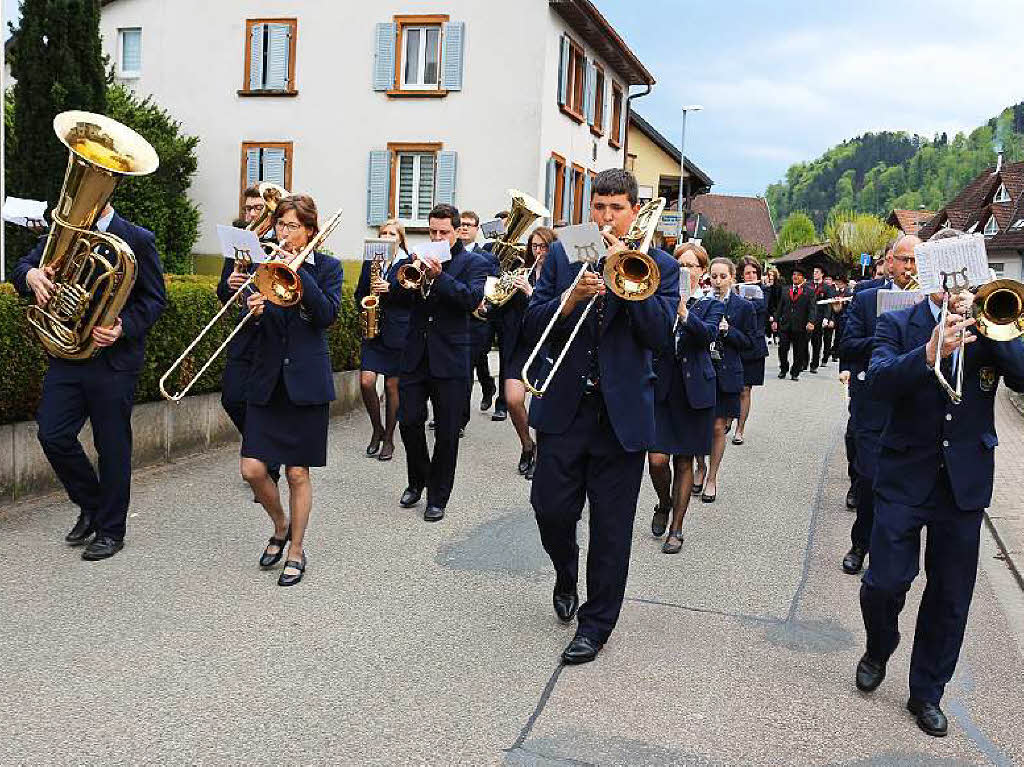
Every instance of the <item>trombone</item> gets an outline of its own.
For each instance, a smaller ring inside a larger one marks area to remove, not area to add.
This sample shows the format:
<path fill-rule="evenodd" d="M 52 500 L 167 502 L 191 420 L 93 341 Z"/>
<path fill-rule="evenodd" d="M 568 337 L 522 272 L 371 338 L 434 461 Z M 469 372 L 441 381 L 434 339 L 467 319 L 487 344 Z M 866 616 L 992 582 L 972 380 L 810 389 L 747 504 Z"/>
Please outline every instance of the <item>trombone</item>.
<path fill-rule="evenodd" d="M 622 239 L 629 249 L 604 259 L 604 267 L 600 271 L 609 290 L 622 299 L 629 301 L 645 300 L 656 292 L 660 283 L 660 271 L 655 260 L 647 253 L 666 203 L 665 198 L 657 198 L 644 204 Z M 584 262 L 570 286 L 565 292 L 557 308 L 523 366 L 522 382 L 527 390 L 536 397 L 543 397 L 579 331 L 585 322 L 597 298 L 597 294 L 590 298 L 548 374 L 543 380 L 533 384 L 529 379 L 530 368 L 550 335 L 566 303 L 585 273 L 592 270 L 590 262 Z M 607 234 L 611 227 L 606 227 L 602 231 Z"/>
<path fill-rule="evenodd" d="M 206 336 L 210 330 L 251 285 L 270 302 L 283 307 L 295 306 L 302 299 L 302 286 L 298 271 L 307 257 L 326 241 L 340 222 L 342 213 L 340 208 L 299 253 L 293 256 L 272 243 L 267 243 L 282 257 L 260 264 L 167 370 L 160 379 L 159 386 L 162 396 L 171 401 L 180 401 L 254 315 L 250 309 L 183 388 L 173 393 L 166 389 L 168 378 L 183 365 L 192 351 Z"/>

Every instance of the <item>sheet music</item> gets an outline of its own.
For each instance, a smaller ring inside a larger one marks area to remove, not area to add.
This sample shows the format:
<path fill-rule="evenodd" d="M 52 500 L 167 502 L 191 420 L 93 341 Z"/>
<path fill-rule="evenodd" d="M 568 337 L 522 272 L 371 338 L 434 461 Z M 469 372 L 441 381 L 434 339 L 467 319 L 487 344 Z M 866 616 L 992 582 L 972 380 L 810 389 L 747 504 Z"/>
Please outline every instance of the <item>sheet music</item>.
<path fill-rule="evenodd" d="M 921 290 L 928 293 L 938 292 L 943 288 L 942 272 L 959 277 L 959 282 L 954 282 L 955 277 L 951 277 L 948 284 L 950 290 L 960 290 L 985 284 L 990 281 L 984 235 L 980 234 L 973 234 L 924 243 L 916 246 L 915 251 L 919 282 Z"/>
<path fill-rule="evenodd" d="M 686 267 L 680 267 L 679 272 L 679 288 L 680 298 L 686 301 L 688 301 L 691 296 L 690 285 L 690 270 Z"/>
<path fill-rule="evenodd" d="M 496 239 L 505 233 L 504 221 L 500 218 L 480 223 L 480 230 L 485 239 Z"/>
<path fill-rule="evenodd" d="M 7 222 L 32 229 L 46 228 L 47 224 L 44 217 L 47 202 L 13 197 L 7 197 L 4 202 L 2 210 L 2 219 Z"/>
<path fill-rule="evenodd" d="M 363 261 L 371 261 L 377 259 L 382 259 L 386 263 L 390 263 L 394 249 L 397 244 L 395 240 L 383 238 L 367 238 L 364 241 Z"/>
<path fill-rule="evenodd" d="M 226 259 L 235 260 L 239 258 L 249 258 L 254 263 L 263 263 L 269 260 L 254 231 L 223 225 L 217 225 L 217 230 L 222 250 L 222 256 Z"/>
<path fill-rule="evenodd" d="M 908 291 L 897 289 L 879 289 L 877 295 L 876 315 L 880 317 L 883 313 L 900 310 L 915 305 L 923 299 L 926 294 L 921 291 Z"/>
<path fill-rule="evenodd" d="M 764 297 L 763 291 L 760 285 L 755 284 L 741 283 L 739 286 L 739 295 L 747 299 L 763 299 Z"/>
<path fill-rule="evenodd" d="M 558 240 L 562 243 L 569 263 L 582 263 L 596 264 L 600 258 L 604 256 L 607 248 L 597 224 L 590 222 L 583 224 L 564 227 L 558 230 Z"/>
<path fill-rule="evenodd" d="M 445 240 L 437 242 L 430 241 L 417 243 L 412 249 L 414 254 L 420 258 L 427 257 L 431 257 L 442 264 L 452 259 L 449 243 Z"/>

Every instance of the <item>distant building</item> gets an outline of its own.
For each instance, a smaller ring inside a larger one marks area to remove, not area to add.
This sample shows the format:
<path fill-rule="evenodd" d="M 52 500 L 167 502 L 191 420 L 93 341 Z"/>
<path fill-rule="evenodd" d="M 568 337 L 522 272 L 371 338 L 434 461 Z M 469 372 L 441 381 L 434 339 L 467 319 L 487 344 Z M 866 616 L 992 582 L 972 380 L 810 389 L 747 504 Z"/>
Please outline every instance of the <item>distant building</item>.
<path fill-rule="evenodd" d="M 706 194 L 694 199 L 691 205 L 692 210 L 707 219 L 707 224 L 723 227 L 738 235 L 746 242 L 762 246 L 770 254 L 775 247 L 777 239 L 771 214 L 766 198 Z"/>
<path fill-rule="evenodd" d="M 934 215 L 930 221 L 920 229 L 918 236 L 926 239 L 944 227 L 950 227 L 970 233 L 980 232 L 985 236 L 989 265 L 999 277 L 1021 280 L 1024 255 L 1024 162 L 1004 164 L 1001 154 L 997 165 L 982 172 L 954 199 Z"/>
<path fill-rule="evenodd" d="M 810 281 L 814 267 L 821 267 L 827 275 L 836 276 L 847 274 L 850 270 L 832 258 L 828 251 L 828 243 L 818 243 L 798 247 L 793 251 L 769 262 L 778 269 L 786 281 L 790 283 L 792 276 L 792 271 L 798 264 L 805 272 L 806 278 Z"/>
<path fill-rule="evenodd" d="M 935 215 L 935 211 L 927 210 L 923 208 L 916 210 L 894 209 L 885 221 L 890 225 L 896 228 L 903 233 L 909 235 L 917 235 L 920 229 Z"/>

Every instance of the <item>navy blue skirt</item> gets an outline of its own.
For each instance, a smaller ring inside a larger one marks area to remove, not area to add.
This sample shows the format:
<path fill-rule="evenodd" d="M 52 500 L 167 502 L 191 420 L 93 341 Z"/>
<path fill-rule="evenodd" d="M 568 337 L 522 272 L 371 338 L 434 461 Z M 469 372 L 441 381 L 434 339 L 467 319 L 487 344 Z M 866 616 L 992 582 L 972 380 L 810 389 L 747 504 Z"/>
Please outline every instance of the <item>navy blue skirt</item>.
<path fill-rule="evenodd" d="M 654 446 L 650 451 L 670 455 L 693 456 L 710 455 L 713 438 L 715 407 L 696 409 L 691 407 L 681 376 L 673 374 L 668 396 L 655 406 L 656 432 Z"/>
<path fill-rule="evenodd" d="M 267 464 L 291 466 L 317 467 L 326 465 L 329 416 L 329 403 L 297 406 L 289 398 L 282 377 L 278 382 L 267 405 L 248 404 L 241 453 L 242 457 L 255 458 Z"/>
<path fill-rule="evenodd" d="M 765 373 L 765 358 L 760 358 L 756 359 L 743 359 L 743 370 L 744 386 L 763 386 Z"/>
<path fill-rule="evenodd" d="M 371 340 L 364 339 L 361 344 L 361 355 L 360 370 L 373 372 L 387 376 L 399 376 L 402 350 L 390 348 L 384 345 L 383 340 L 379 337 Z"/>
<path fill-rule="evenodd" d="M 727 393 L 718 388 L 716 395 L 715 417 L 720 418 L 739 418 L 741 413 L 740 393 Z"/>

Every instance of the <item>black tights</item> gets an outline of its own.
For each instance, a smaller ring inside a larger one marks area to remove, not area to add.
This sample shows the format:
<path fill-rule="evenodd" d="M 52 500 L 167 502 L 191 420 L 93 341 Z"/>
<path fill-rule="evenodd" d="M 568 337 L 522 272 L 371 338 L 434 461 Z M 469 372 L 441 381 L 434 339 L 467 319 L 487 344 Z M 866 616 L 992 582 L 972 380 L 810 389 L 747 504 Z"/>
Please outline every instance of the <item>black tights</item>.
<path fill-rule="evenodd" d="M 399 380 L 397 376 L 384 376 L 385 404 L 385 419 L 382 424 L 380 400 L 377 390 L 377 373 L 363 370 L 360 375 L 360 387 L 362 399 L 373 430 L 373 439 L 383 436 L 383 442 L 389 445 L 393 445 L 393 437 L 397 422 L 397 416 L 399 400 L 398 388 Z"/>
<path fill-rule="evenodd" d="M 672 508 L 670 531 L 680 530 L 690 502 L 694 473 L 692 456 L 673 455 L 671 463 L 667 454 L 651 452 L 648 456 L 649 470 L 653 485 L 659 500 L 659 508 L 663 509 Z"/>

